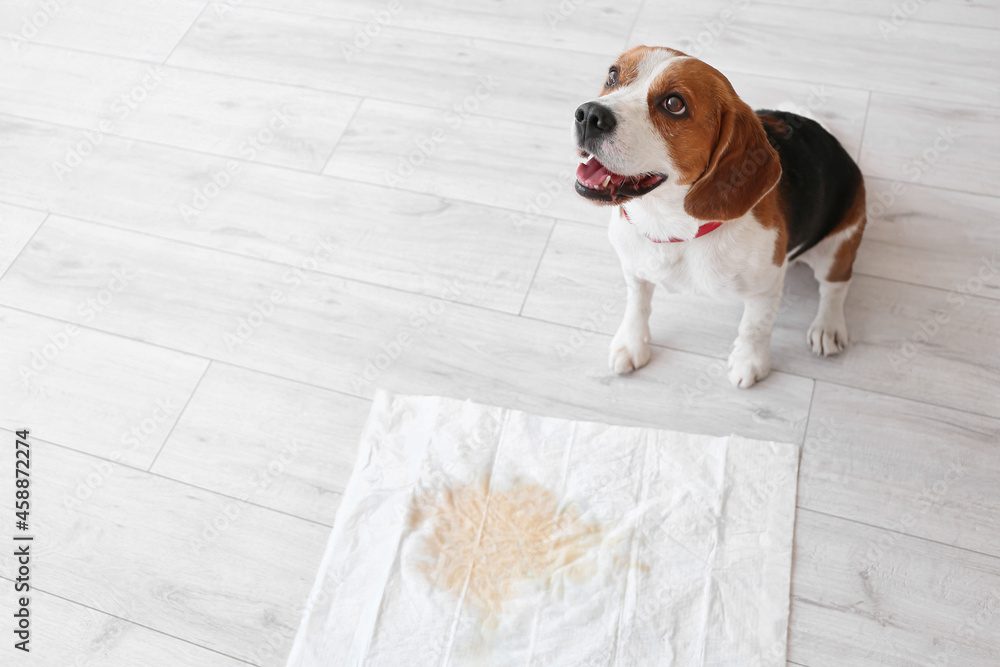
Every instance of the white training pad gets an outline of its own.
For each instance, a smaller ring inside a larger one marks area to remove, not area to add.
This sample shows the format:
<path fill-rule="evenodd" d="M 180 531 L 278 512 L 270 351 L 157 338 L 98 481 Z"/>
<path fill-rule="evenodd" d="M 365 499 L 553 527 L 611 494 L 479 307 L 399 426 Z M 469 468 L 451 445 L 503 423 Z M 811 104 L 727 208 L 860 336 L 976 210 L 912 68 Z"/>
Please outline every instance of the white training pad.
<path fill-rule="evenodd" d="M 598 667 L 603 666 L 784 666 L 798 457 L 797 445 L 537 417 L 522 412 L 435 397 L 405 397 L 377 394 L 352 476 L 341 503 L 329 544 L 288 663 L 290 667 L 494 665 Z"/>

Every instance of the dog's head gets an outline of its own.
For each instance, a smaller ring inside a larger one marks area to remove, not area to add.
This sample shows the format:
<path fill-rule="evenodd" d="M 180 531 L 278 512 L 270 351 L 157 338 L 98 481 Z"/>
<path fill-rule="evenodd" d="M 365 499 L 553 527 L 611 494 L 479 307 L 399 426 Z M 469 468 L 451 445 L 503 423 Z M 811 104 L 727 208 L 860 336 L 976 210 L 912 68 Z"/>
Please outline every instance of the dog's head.
<path fill-rule="evenodd" d="M 720 72 L 701 61 L 673 49 L 638 46 L 626 52 L 609 68 L 602 92 L 597 98 L 582 105 L 575 112 L 574 131 L 581 162 L 577 172 L 576 192 L 597 203 L 618 205 L 635 198 L 667 196 L 666 189 L 682 195 L 685 213 L 699 220 L 731 220 L 745 215 L 781 178 L 780 162 L 752 108 L 739 99 L 728 80 Z"/>

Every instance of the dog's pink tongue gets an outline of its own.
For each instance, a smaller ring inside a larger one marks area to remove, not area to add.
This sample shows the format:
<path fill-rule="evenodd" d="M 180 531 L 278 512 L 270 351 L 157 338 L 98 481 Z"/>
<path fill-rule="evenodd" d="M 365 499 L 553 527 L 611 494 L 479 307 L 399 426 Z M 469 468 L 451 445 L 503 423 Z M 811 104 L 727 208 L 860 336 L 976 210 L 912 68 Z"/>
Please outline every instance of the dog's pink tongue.
<path fill-rule="evenodd" d="M 587 185 L 598 186 L 602 184 L 610 175 L 612 184 L 619 185 L 624 181 L 625 177 L 613 173 L 606 169 L 596 158 L 592 158 L 587 164 L 579 164 L 576 174 L 577 180 Z"/>

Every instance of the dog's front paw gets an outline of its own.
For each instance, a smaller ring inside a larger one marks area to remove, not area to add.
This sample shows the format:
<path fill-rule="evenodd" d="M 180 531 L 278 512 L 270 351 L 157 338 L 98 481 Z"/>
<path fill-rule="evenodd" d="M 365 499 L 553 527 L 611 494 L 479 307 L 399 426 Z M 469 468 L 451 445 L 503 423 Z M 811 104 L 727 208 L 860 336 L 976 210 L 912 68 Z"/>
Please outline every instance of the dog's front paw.
<path fill-rule="evenodd" d="M 831 356 L 839 353 L 847 347 L 848 339 L 846 324 L 843 318 L 828 317 L 824 318 L 816 317 L 809 329 L 807 335 L 807 340 L 813 352 L 821 356 Z"/>
<path fill-rule="evenodd" d="M 648 363 L 651 353 L 647 343 L 648 337 L 639 332 L 633 332 L 623 327 L 616 334 L 611 343 L 609 359 L 609 365 L 615 373 L 621 374 L 630 372 L 639 369 Z"/>
<path fill-rule="evenodd" d="M 770 362 L 769 347 L 765 345 L 754 345 L 744 343 L 738 340 L 728 360 L 728 378 L 733 385 L 739 388 L 749 388 L 759 381 L 764 379 L 770 372 Z"/>

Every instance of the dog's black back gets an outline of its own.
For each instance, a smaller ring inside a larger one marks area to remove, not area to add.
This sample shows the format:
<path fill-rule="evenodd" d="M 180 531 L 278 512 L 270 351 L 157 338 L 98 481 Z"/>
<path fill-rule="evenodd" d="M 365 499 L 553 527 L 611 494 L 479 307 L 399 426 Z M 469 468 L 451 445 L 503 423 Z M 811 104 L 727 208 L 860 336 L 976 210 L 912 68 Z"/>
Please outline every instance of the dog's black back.
<path fill-rule="evenodd" d="M 789 236 L 786 249 L 789 261 L 811 248 L 842 223 L 854 204 L 863 179 L 859 168 L 837 140 L 817 122 L 794 113 L 770 110 L 756 110 L 770 142 L 778 153 L 782 169 L 782 175 L 777 187 L 781 189 L 780 198 L 784 206 Z"/>

